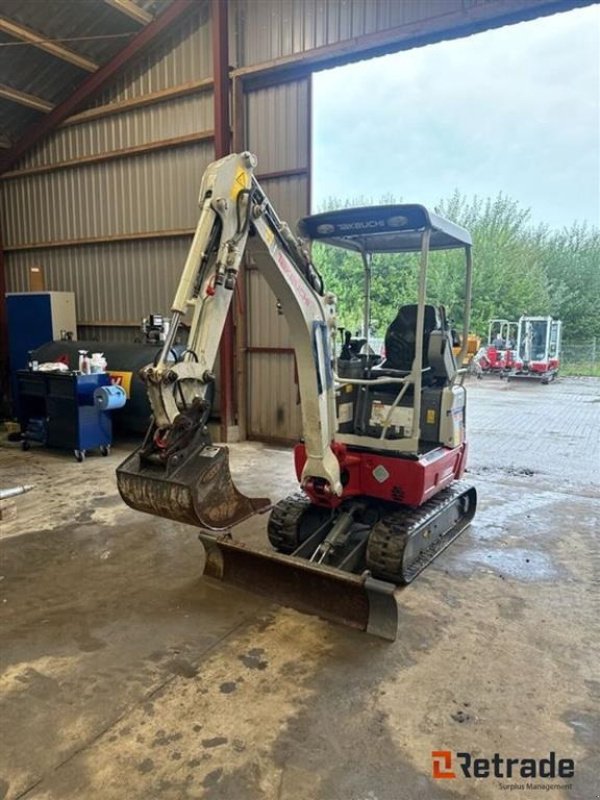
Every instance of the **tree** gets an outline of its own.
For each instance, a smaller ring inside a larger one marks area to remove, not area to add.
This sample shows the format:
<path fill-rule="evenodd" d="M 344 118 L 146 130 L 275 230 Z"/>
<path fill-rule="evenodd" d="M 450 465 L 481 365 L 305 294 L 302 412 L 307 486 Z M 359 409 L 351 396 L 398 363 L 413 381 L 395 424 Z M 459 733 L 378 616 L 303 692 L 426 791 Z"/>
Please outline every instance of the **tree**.
<path fill-rule="evenodd" d="M 566 337 L 572 341 L 589 339 L 600 336 L 600 232 L 583 224 L 574 223 L 569 229 L 547 235 L 544 251 L 545 265 L 550 299 L 549 312 L 562 320 Z"/>
<path fill-rule="evenodd" d="M 502 194 L 492 198 L 466 198 L 457 191 L 449 198 L 440 202 L 435 211 L 470 230 L 473 240 L 474 266 L 471 329 L 483 336 L 487 335 L 489 320 L 493 318 L 516 320 L 522 315 L 553 315 L 563 320 L 564 339 L 572 341 L 600 335 L 600 231 L 578 223 L 558 233 L 543 226 L 533 227 L 529 210 Z M 374 257 L 372 277 L 372 322 L 376 333 L 382 335 L 401 304 L 415 301 L 419 260 L 417 255 L 382 255 Z M 338 296 L 340 324 L 354 331 L 363 325 L 364 272 L 361 259 L 357 254 L 316 243 L 313 251 L 328 288 Z M 461 251 L 431 252 L 428 274 L 428 300 L 435 304 L 443 304 L 456 324 L 461 325 L 464 290 L 464 259 Z M 322 210 L 351 206 L 373 204 L 371 199 L 359 198 L 348 202 L 330 199 Z M 384 204 L 396 202 L 390 196 L 381 199 Z"/>

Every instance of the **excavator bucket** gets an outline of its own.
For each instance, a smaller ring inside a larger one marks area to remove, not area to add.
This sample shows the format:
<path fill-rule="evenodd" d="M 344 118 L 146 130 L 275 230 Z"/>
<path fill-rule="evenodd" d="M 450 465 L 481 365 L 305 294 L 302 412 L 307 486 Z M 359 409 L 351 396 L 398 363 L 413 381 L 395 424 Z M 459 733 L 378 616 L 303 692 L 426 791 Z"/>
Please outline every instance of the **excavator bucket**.
<path fill-rule="evenodd" d="M 397 636 L 398 615 L 394 584 L 372 578 L 368 575 L 358 575 L 310 562 L 302 558 L 271 552 L 257 551 L 227 535 L 216 536 L 202 532 L 199 537 L 206 550 L 205 576 L 266 596 L 274 602 L 313 615 L 364 631 L 392 642 Z"/>
<path fill-rule="evenodd" d="M 249 498 L 242 494 L 233 483 L 228 462 L 228 448 L 206 444 L 199 449 L 188 451 L 184 457 L 167 465 L 145 457 L 141 448 L 129 456 L 117 469 L 117 483 L 119 491 L 125 503 L 134 509 L 173 520 L 217 531 L 226 530 L 271 505 L 269 498 Z"/>

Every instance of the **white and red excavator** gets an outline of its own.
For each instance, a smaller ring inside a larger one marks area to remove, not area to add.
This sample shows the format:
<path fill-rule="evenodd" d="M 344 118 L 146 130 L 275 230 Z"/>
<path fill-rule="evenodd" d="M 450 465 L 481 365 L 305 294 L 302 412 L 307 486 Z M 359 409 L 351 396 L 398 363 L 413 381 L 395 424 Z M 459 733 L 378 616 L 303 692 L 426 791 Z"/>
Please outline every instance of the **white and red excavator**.
<path fill-rule="evenodd" d="M 275 601 L 394 640 L 397 628 L 396 588 L 409 583 L 467 527 L 476 510 L 476 490 L 461 481 L 468 457 L 465 430 L 466 394 L 453 352 L 450 326 L 444 308 L 426 303 L 429 252 L 454 248 L 464 253 L 463 350 L 468 340 L 472 265 L 470 233 L 419 205 L 390 205 L 332 211 L 306 217 L 299 223 L 300 239 L 278 216 L 254 175 L 256 159 L 246 151 L 211 163 L 203 176 L 199 198 L 200 218 L 171 309 L 172 325 L 155 362 L 142 370 L 154 417 L 144 442 L 117 470 L 118 489 L 126 503 L 135 509 L 201 527 L 200 538 L 207 551 L 205 574 L 271 597 Z M 268 522 L 269 550 L 252 548 L 234 528 L 244 519 L 271 506 L 269 500 L 247 498 L 232 484 L 226 447 L 211 444 L 207 427 L 209 386 L 215 381 L 213 367 L 244 254 L 251 236 L 264 246 L 264 257 L 256 260 L 288 323 L 296 358 L 303 434 L 295 449 L 295 467 L 301 491 L 274 504 Z M 325 287 L 309 253 L 307 241 L 317 241 L 358 253 L 365 269 L 364 331 L 369 332 L 371 270 L 379 254 L 398 254 L 398 270 L 407 265 L 405 254 L 420 252 L 418 294 L 413 304 L 401 306 L 386 334 L 384 360 L 346 341 L 336 356 L 336 299 Z M 191 316 L 187 350 L 175 358 L 171 347 L 186 314 Z"/>

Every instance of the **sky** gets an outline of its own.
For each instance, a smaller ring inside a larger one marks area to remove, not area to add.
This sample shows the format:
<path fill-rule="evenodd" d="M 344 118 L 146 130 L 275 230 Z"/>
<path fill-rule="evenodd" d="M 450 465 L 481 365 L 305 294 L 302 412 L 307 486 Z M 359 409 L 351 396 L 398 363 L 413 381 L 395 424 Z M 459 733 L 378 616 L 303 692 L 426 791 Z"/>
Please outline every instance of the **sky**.
<path fill-rule="evenodd" d="M 313 210 L 317 210 L 327 198 L 369 197 L 375 202 L 391 192 L 396 199 L 432 205 L 458 190 L 463 194 L 487 197 L 503 192 L 531 210 L 532 221 L 560 229 L 576 220 L 600 225 L 600 6 L 596 5 L 568 12 L 321 72 L 313 77 Z"/>

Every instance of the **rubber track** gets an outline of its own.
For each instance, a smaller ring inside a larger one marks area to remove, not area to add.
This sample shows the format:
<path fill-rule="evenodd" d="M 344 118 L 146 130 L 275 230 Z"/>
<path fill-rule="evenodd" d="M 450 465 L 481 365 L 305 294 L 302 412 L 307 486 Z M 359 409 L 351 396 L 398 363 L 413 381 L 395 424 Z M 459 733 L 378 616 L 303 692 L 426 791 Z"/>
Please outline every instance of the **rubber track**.
<path fill-rule="evenodd" d="M 403 562 L 404 551 L 409 539 L 421 528 L 428 525 L 433 518 L 456 502 L 459 497 L 473 488 L 469 483 L 456 482 L 448 489 L 443 491 L 417 509 L 400 509 L 382 517 L 372 530 L 369 538 L 366 556 L 367 566 L 374 576 L 400 584 L 410 583 L 466 526 L 471 518 L 457 531 L 460 520 L 446 533 L 432 542 L 431 546 L 421 552 L 405 572 Z"/>
<path fill-rule="evenodd" d="M 298 546 L 298 526 L 303 515 L 311 506 L 311 500 L 302 492 L 298 492 L 278 502 L 274 507 L 270 515 L 268 525 L 268 537 L 271 544 L 275 549 L 286 554 L 292 553 Z"/>

